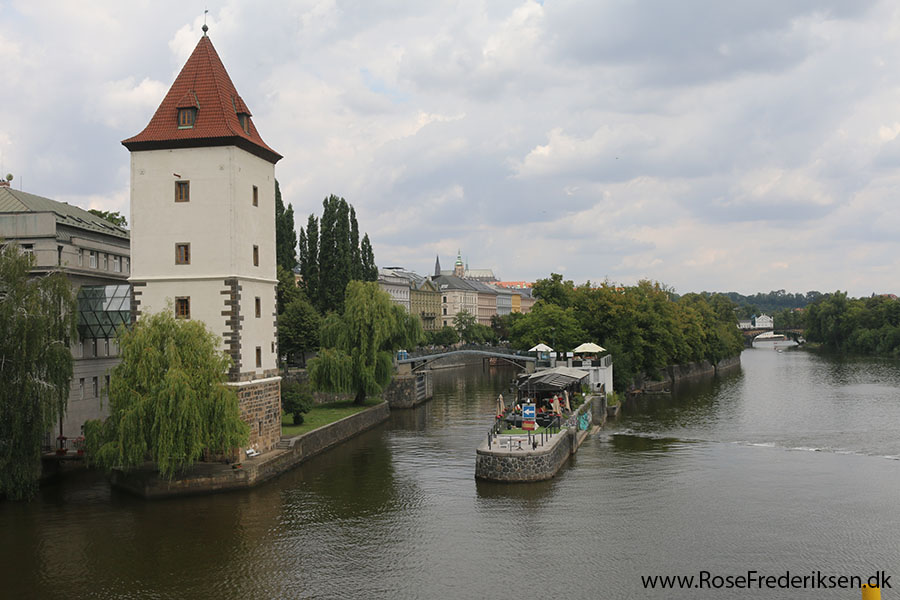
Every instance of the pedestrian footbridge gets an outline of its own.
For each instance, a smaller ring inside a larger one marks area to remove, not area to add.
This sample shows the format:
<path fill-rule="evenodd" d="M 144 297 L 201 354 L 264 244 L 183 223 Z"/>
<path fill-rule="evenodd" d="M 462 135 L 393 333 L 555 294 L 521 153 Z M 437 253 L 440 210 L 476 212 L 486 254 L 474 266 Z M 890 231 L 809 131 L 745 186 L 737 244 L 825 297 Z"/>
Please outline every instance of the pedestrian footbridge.
<path fill-rule="evenodd" d="M 534 371 L 537 360 L 534 356 L 521 355 L 514 351 L 502 347 L 484 346 L 464 346 L 429 350 L 425 350 L 407 354 L 397 360 L 398 369 L 401 373 L 405 371 L 414 372 L 429 366 L 438 361 L 452 357 L 475 356 L 481 357 L 483 360 L 492 359 L 515 366 L 529 372 Z"/>

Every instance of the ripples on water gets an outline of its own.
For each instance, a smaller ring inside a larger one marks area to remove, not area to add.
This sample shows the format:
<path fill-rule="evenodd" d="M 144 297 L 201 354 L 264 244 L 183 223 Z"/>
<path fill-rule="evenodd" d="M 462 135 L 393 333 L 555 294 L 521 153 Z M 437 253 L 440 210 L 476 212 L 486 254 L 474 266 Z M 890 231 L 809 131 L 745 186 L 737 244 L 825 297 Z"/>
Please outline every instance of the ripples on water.
<path fill-rule="evenodd" d="M 900 576 L 899 462 L 880 458 L 900 455 L 899 368 L 891 361 L 836 361 L 802 352 L 746 352 L 741 373 L 676 391 L 675 397 L 647 399 L 588 441 L 554 480 L 532 484 L 498 484 L 474 480 L 474 449 L 487 432 L 497 394 L 508 387 L 512 371 L 476 367 L 436 373 L 435 400 L 416 410 L 395 412 L 389 422 L 250 492 L 148 503 L 110 491 L 102 478 L 90 473 L 42 491 L 40 500 L 30 505 L 0 504 L 1 558 L 8 574 L 3 590 L 12 597 L 179 598 L 477 598 L 490 597 L 641 598 L 856 598 L 859 591 L 643 591 L 639 575 L 696 573 L 702 569 L 726 576 L 753 570 L 776 575 L 820 570 L 857 576 L 881 568 Z"/>

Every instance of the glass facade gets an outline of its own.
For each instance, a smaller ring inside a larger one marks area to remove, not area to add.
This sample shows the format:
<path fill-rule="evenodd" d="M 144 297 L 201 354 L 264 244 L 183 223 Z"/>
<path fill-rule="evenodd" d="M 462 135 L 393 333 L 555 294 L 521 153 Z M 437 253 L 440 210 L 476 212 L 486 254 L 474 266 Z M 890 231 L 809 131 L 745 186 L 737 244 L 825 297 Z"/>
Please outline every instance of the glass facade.
<path fill-rule="evenodd" d="M 79 316 L 78 321 L 79 334 L 82 339 L 93 338 L 108 338 L 115 337 L 117 329 L 122 325 L 131 325 L 131 287 L 127 284 L 119 285 L 93 286 L 84 286 L 80 288 L 77 298 Z"/>

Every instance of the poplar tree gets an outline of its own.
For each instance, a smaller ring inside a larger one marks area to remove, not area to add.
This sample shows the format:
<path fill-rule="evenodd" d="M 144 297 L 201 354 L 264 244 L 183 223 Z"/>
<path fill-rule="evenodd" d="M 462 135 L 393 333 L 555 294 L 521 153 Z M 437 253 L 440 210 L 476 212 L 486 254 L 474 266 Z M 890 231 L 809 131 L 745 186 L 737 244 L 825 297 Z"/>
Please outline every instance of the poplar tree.
<path fill-rule="evenodd" d="M 350 228 L 350 248 L 351 254 L 350 258 L 351 272 L 351 279 L 356 280 L 363 280 L 363 267 L 361 258 L 361 254 L 358 224 L 354 207 L 349 206 Z"/>
<path fill-rule="evenodd" d="M 300 252 L 301 286 L 304 290 L 309 301 L 317 308 L 320 304 L 320 285 L 318 249 L 319 243 L 318 220 L 314 215 L 309 215 L 306 231 L 301 227 L 300 236 Z"/>
<path fill-rule="evenodd" d="M 365 234 L 362 241 L 361 246 L 362 279 L 366 281 L 376 281 L 378 276 L 378 270 L 375 261 L 373 250 L 367 234 Z"/>
<path fill-rule="evenodd" d="M 337 277 L 338 269 L 337 244 L 335 238 L 336 204 L 337 198 L 333 195 L 324 199 L 322 216 L 319 222 L 319 239 L 318 260 L 319 282 L 318 308 L 323 313 L 329 310 L 336 310 L 338 298 L 342 290 L 339 286 Z"/>
<path fill-rule="evenodd" d="M 293 207 L 290 203 L 285 210 L 279 183 L 276 178 L 275 185 L 275 219 L 276 241 L 276 264 L 291 272 L 297 264 L 296 248 L 297 244 L 297 234 L 295 228 Z"/>
<path fill-rule="evenodd" d="M 317 221 L 315 215 L 310 215 L 306 229 L 300 229 L 300 247 L 299 262 L 303 280 L 301 284 L 310 302 L 322 313 L 343 310 L 344 292 L 349 281 L 354 280 L 376 281 L 378 272 L 371 244 L 366 233 L 361 241 L 355 210 L 345 199 L 334 195 L 330 195 L 323 200 L 323 210 L 321 218 Z"/>
<path fill-rule="evenodd" d="M 205 451 L 217 454 L 227 454 L 249 442 L 249 426 L 241 420 L 237 394 L 224 384 L 230 359 L 218 349 L 219 339 L 201 321 L 176 319 L 170 310 L 152 314 L 144 314 L 132 329 L 121 333 L 119 343 L 122 361 L 112 372 L 110 387 L 110 416 L 102 421 L 89 421 L 84 428 L 89 463 L 108 469 L 116 467 L 131 468 L 148 461 L 154 462 L 161 475 L 171 479 L 177 471 L 188 467 L 200 459 Z"/>
<path fill-rule="evenodd" d="M 400 348 L 415 346 L 422 336 L 419 320 L 392 302 L 389 294 L 380 289 L 375 282 L 350 281 L 345 296 L 345 309 L 343 314 L 332 313 L 326 319 L 320 333 L 322 348 L 317 357 L 309 362 L 310 381 L 318 390 L 343 393 L 353 393 L 357 404 L 363 404 L 367 397 L 380 394 L 391 379 L 393 368 L 393 353 Z"/>
<path fill-rule="evenodd" d="M 32 498 L 36 494 L 41 471 L 41 451 L 42 439 L 66 409 L 73 364 L 69 341 L 75 339 L 77 315 L 73 290 L 63 273 L 32 277 L 29 272 L 33 265 L 33 257 L 21 253 L 17 245 L 9 244 L 0 249 L 0 494 L 16 500 Z"/>

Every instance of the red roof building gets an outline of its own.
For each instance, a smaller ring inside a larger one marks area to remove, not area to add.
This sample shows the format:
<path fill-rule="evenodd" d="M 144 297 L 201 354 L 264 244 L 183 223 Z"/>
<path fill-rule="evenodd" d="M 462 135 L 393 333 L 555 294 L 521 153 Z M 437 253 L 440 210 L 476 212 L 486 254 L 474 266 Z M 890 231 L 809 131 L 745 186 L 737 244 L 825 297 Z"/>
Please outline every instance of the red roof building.
<path fill-rule="evenodd" d="M 264 142 L 252 121 L 249 109 L 237 92 L 209 37 L 204 33 L 193 52 L 145 129 L 136 136 L 124 140 L 122 144 L 131 151 L 218 146 L 237 146 L 275 165 L 282 157 Z"/>

